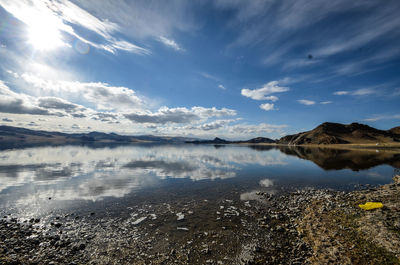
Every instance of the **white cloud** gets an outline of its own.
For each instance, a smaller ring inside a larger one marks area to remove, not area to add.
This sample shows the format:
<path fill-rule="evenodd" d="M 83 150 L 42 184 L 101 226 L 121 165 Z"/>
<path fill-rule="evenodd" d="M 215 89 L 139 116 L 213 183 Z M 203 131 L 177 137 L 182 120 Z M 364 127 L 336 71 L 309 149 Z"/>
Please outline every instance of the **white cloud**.
<path fill-rule="evenodd" d="M 56 35 L 62 33 L 72 35 L 83 42 L 96 48 L 101 49 L 114 53 L 118 50 L 122 50 L 140 54 L 149 54 L 150 52 L 147 48 L 140 47 L 125 40 L 120 39 L 116 37 L 116 33 L 121 32 L 121 28 L 117 24 L 105 19 L 101 19 L 91 14 L 77 5 L 69 1 L 56 1 L 50 0 L 30 1 L 26 0 L 16 1 L 12 1 L 2 0 L 0 3 L 4 9 L 31 28 L 35 26 L 42 27 L 44 26 L 52 30 Z M 81 27 L 102 37 L 102 41 L 97 40 L 95 41 L 91 40 L 75 30 L 74 27 Z M 65 44 L 65 40 L 60 40 Z"/>
<path fill-rule="evenodd" d="M 0 102 L 0 112 L 3 113 L 24 114 L 37 115 L 47 115 L 60 117 L 68 117 L 83 118 L 96 112 L 92 110 L 80 105 L 72 103 L 63 99 L 55 97 L 36 97 L 22 93 L 18 93 L 13 91 L 0 80 L 0 93 L 1 97 Z"/>
<path fill-rule="evenodd" d="M 287 125 L 277 125 L 262 123 L 256 125 L 252 124 L 239 124 L 231 126 L 230 126 L 229 130 L 233 133 L 236 133 L 242 135 L 259 135 L 257 136 L 273 133 L 282 133 L 282 129 L 287 128 Z"/>
<path fill-rule="evenodd" d="M 319 103 L 325 105 L 327 104 L 331 104 L 333 102 L 331 101 L 323 101 Z"/>
<path fill-rule="evenodd" d="M 0 80 L 0 112 L 5 113 L 25 114 L 42 115 L 52 115 L 47 109 L 42 108 L 38 106 L 35 98 L 24 94 L 18 93 L 13 92 L 4 82 Z"/>
<path fill-rule="evenodd" d="M 76 0 L 77 5 L 100 18 L 104 21 L 111 21 L 117 25 L 119 30 L 124 34 L 136 38 L 143 39 L 147 38 L 156 39 L 160 36 L 173 36 L 175 31 L 184 32 L 189 32 L 198 28 L 192 11 L 195 11 L 198 4 L 192 1 L 190 3 L 185 1 L 151 1 L 145 0 L 125 1 L 103 0 Z"/>
<path fill-rule="evenodd" d="M 332 94 L 336 95 L 340 95 L 338 96 L 345 95 L 362 96 L 374 94 L 375 94 L 379 93 L 373 88 L 363 88 L 353 91 L 337 91 Z"/>
<path fill-rule="evenodd" d="M 264 103 L 266 104 L 262 104 L 261 103 L 260 108 L 267 111 L 274 110 L 274 104 L 268 103 Z"/>
<path fill-rule="evenodd" d="M 259 186 L 266 187 L 272 187 L 273 185 L 273 180 L 269 179 L 262 179 L 264 180 L 260 180 L 259 184 L 261 185 Z"/>
<path fill-rule="evenodd" d="M 237 112 L 236 111 L 231 109 L 225 108 L 218 109 L 214 107 L 210 108 L 201 107 L 195 106 L 197 107 L 192 107 L 192 111 L 193 111 L 200 116 L 204 118 L 204 117 L 208 118 L 209 117 L 216 117 L 229 116 L 233 116 L 237 115 Z"/>
<path fill-rule="evenodd" d="M 375 115 L 369 118 L 364 119 L 364 121 L 371 122 L 375 122 L 381 120 L 400 120 L 400 114 L 395 114 L 391 115 Z"/>
<path fill-rule="evenodd" d="M 112 86 L 107 83 L 51 80 L 30 73 L 18 74 L 13 83 L 19 87 L 19 93 L 14 92 L 3 83 L 0 84 L 0 94 L 4 94 L 0 101 L 0 112 L 10 113 L 10 117 L 15 121 L 13 125 L 22 126 L 31 126 L 30 122 L 35 118 L 31 115 L 45 115 L 58 117 L 58 121 L 50 117 L 47 121 L 39 120 L 34 123 L 44 129 L 53 128 L 56 123 L 58 129 L 65 132 L 89 131 L 91 127 L 101 131 L 110 131 L 126 133 L 153 134 L 169 133 L 171 135 L 183 135 L 188 132 L 183 131 L 185 126 L 191 126 L 190 130 L 196 133 L 223 128 L 231 122 L 239 119 L 231 120 L 208 121 L 212 119 L 229 116 L 236 116 L 237 112 L 233 109 L 195 106 L 190 108 L 183 107 L 174 108 L 162 107 L 154 112 L 150 107 L 153 103 L 137 95 L 134 91 L 126 87 L 120 87 Z M 121 124 L 117 127 L 107 126 L 107 124 L 117 124 Z M 173 124 L 177 124 L 181 127 L 175 130 Z"/>
<path fill-rule="evenodd" d="M 359 96 L 363 96 L 372 94 L 376 94 L 377 92 L 375 89 L 371 88 L 361 88 L 363 89 L 359 89 L 353 92 L 352 95 Z"/>
<path fill-rule="evenodd" d="M 205 78 L 208 79 L 212 80 L 216 82 L 220 82 L 220 78 L 217 77 L 208 73 L 204 72 L 199 72 L 200 75 Z"/>
<path fill-rule="evenodd" d="M 222 109 L 198 107 L 192 107 L 191 109 L 185 108 L 175 108 L 161 107 L 157 112 L 145 111 L 140 112 L 128 113 L 124 114 L 125 118 L 137 123 L 163 124 L 174 123 L 183 124 L 196 122 L 197 121 L 206 120 L 212 117 L 232 116 L 236 115 L 236 111 L 230 109 L 222 108 Z"/>
<path fill-rule="evenodd" d="M 184 49 L 177 44 L 174 40 L 166 38 L 167 37 L 160 36 L 159 38 L 160 42 L 164 44 L 164 45 L 177 51 L 184 51 Z"/>
<path fill-rule="evenodd" d="M 222 84 L 219 84 L 218 87 L 219 88 L 223 90 L 227 90 L 226 89 Z"/>
<path fill-rule="evenodd" d="M 222 128 L 230 123 L 236 121 L 234 120 L 216 120 L 218 121 L 209 122 L 211 123 L 206 123 L 201 125 L 196 128 L 197 127 L 190 128 L 193 129 L 199 129 L 205 131 L 214 130 Z"/>
<path fill-rule="evenodd" d="M 336 95 L 340 95 L 338 96 L 343 95 L 347 95 L 351 92 L 347 91 L 337 91 L 332 94 Z"/>
<path fill-rule="evenodd" d="M 36 92 L 38 88 L 41 94 L 53 96 L 54 95 L 63 98 L 67 98 L 74 101 L 80 101 L 84 100 L 92 105 L 97 109 L 102 110 L 123 110 L 142 109 L 144 104 L 143 100 L 136 95 L 134 91 L 126 87 L 120 87 L 110 86 L 109 84 L 100 82 L 56 81 L 44 79 L 32 74 L 24 73 L 21 76 L 24 81 L 33 87 Z"/>
<path fill-rule="evenodd" d="M 305 105 L 313 105 L 317 102 L 311 100 L 301 99 L 297 101 L 300 102 L 298 103 Z"/>
<path fill-rule="evenodd" d="M 278 100 L 279 98 L 275 96 L 268 96 L 264 98 L 266 99 L 264 100 L 269 100 L 274 102 Z"/>
<path fill-rule="evenodd" d="M 271 82 L 264 84 L 263 87 L 256 89 L 253 90 L 245 88 L 241 90 L 241 94 L 246 97 L 248 97 L 255 100 L 269 100 L 276 101 L 278 97 L 272 96 L 274 97 L 266 97 L 271 94 L 284 92 L 289 91 L 288 87 L 279 86 L 278 81 L 271 81 Z"/>

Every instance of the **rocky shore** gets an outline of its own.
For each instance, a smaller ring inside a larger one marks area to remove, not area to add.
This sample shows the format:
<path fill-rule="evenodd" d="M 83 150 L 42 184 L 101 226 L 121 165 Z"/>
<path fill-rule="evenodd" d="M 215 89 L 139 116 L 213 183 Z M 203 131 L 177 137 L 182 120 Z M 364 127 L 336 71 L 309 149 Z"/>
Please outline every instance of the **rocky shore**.
<path fill-rule="evenodd" d="M 261 191 L 248 194 L 239 200 L 234 198 L 222 198 L 215 202 L 194 200 L 174 205 L 163 203 L 137 205 L 129 208 L 130 214 L 124 217 L 100 216 L 91 211 L 82 215 L 70 213 L 63 215 L 51 215 L 40 218 L 26 218 L 7 213 L 0 219 L 0 264 L 7 264 L 400 264 L 400 186 L 399 177 L 395 177 L 394 183 L 379 187 L 350 192 L 308 189 L 288 192 L 276 195 Z M 360 209 L 357 205 L 369 201 L 375 201 L 384 203 L 384 208 L 367 211 Z"/>

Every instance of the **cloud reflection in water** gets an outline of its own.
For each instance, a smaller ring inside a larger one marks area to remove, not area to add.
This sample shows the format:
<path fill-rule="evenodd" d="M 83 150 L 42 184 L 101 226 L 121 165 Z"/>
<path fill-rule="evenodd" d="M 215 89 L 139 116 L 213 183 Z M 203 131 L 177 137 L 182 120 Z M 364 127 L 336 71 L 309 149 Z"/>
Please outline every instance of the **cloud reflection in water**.
<path fill-rule="evenodd" d="M 21 204 L 30 203 L 36 200 L 43 200 L 51 196 L 55 200 L 87 200 L 96 201 L 108 197 L 122 197 L 135 190 L 155 185 L 164 179 L 179 178 L 186 178 L 194 181 L 233 178 L 242 167 L 248 165 L 286 165 L 285 156 L 278 151 L 264 152 L 258 152 L 248 148 L 234 147 L 216 149 L 211 146 L 200 146 L 196 147 L 184 146 L 162 146 L 127 146 L 112 148 L 93 148 L 77 146 L 43 147 L 2 151 L 0 165 L 0 204 L 9 203 L 13 201 Z"/>

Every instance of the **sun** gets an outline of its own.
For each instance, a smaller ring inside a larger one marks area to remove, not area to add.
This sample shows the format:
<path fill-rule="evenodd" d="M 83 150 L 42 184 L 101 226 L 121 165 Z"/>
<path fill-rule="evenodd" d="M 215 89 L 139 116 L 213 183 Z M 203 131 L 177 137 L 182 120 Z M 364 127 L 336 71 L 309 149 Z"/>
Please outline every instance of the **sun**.
<path fill-rule="evenodd" d="M 42 20 L 38 19 L 28 27 L 28 43 L 33 46 L 37 50 L 51 50 L 59 47 L 64 45 L 61 34 L 57 27 L 56 27 L 47 21 Z"/>

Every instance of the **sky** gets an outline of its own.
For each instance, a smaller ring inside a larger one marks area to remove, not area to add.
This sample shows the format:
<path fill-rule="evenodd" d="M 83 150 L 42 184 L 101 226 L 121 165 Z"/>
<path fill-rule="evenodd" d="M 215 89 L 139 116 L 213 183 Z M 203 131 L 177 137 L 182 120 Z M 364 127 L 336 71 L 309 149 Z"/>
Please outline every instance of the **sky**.
<path fill-rule="evenodd" d="M 193 0 L 189 1 L 137 0 L 126 1 L 100 0 L 0 0 L 0 124 L 42 130 L 73 132 L 100 131 L 131 135 L 147 134 L 209 138 L 246 139 L 258 136 L 274 138 L 311 129 L 326 121 L 344 123 L 360 122 L 384 130 L 400 125 L 400 0 L 332 0 L 328 1 L 312 0 Z"/>

